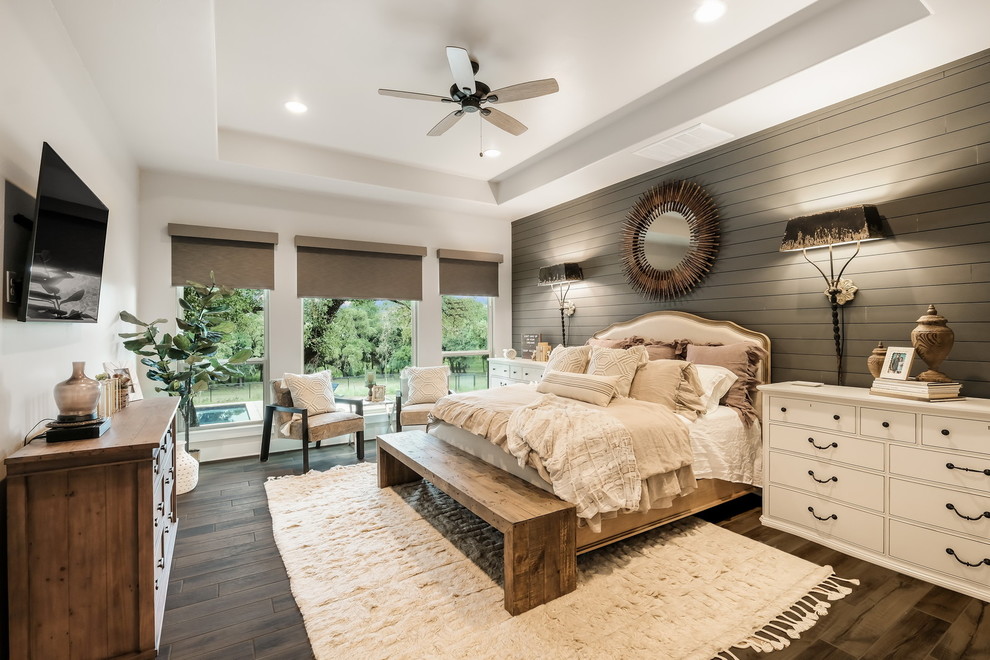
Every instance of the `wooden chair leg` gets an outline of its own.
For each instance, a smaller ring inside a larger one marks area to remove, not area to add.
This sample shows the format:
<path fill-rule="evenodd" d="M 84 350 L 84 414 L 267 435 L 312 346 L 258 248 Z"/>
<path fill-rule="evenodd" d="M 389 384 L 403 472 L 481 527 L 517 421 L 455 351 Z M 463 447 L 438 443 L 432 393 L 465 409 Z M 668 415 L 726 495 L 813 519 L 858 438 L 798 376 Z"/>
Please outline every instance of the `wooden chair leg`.
<path fill-rule="evenodd" d="M 365 458 L 364 435 L 364 431 L 357 431 L 356 434 L 356 443 L 357 459 L 363 461 Z"/>
<path fill-rule="evenodd" d="M 273 422 L 275 410 L 270 406 L 266 406 L 264 417 L 263 431 L 260 460 L 262 462 L 267 462 L 269 456 Z"/>
<path fill-rule="evenodd" d="M 309 440 L 308 417 L 304 412 L 302 416 L 302 438 L 303 460 L 303 475 L 309 472 Z"/>

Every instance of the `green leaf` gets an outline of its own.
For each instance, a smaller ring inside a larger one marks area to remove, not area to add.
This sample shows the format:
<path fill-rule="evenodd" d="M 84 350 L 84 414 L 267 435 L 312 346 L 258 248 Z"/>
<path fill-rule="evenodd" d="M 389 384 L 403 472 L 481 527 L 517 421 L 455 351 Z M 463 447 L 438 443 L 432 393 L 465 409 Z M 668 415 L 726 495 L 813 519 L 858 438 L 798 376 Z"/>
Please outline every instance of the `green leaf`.
<path fill-rule="evenodd" d="M 181 350 L 187 353 L 189 352 L 192 345 L 189 337 L 185 334 L 177 334 L 173 339 L 174 345 Z"/>
<path fill-rule="evenodd" d="M 227 362 L 231 364 L 239 364 L 244 362 L 249 359 L 253 356 L 253 350 L 249 348 L 245 348 L 240 350 L 231 357 Z"/>
<path fill-rule="evenodd" d="M 126 322 L 142 326 L 146 326 L 151 325 L 140 320 L 132 314 L 126 311 L 121 311 L 119 314 L 120 319 Z"/>
<path fill-rule="evenodd" d="M 182 309 L 189 311 L 194 311 L 192 304 L 183 297 L 179 297 L 179 304 Z"/>
<path fill-rule="evenodd" d="M 132 339 L 123 343 L 124 347 L 128 350 L 134 352 L 140 351 L 142 349 L 150 343 L 146 339 L 143 338 L 139 339 Z"/>
<path fill-rule="evenodd" d="M 137 332 L 133 333 L 118 333 L 118 337 L 125 338 L 142 337 L 146 334 L 143 332 Z"/>
<path fill-rule="evenodd" d="M 195 393 L 201 392 L 207 390 L 209 386 L 207 382 L 199 381 L 195 381 L 191 387 L 191 391 Z"/>

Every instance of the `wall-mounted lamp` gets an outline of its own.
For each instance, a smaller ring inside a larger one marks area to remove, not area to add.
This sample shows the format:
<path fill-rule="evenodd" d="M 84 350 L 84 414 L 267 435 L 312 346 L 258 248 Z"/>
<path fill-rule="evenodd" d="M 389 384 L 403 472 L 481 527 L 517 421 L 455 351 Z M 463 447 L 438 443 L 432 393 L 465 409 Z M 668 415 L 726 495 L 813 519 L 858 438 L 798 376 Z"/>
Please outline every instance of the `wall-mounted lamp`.
<path fill-rule="evenodd" d="M 801 250 L 806 260 L 818 270 L 827 283 L 825 294 L 831 305 L 836 358 L 837 383 L 841 386 L 843 379 L 842 366 L 843 344 L 842 326 L 839 316 L 839 306 L 851 301 L 858 288 L 848 279 L 843 279 L 842 275 L 849 264 L 858 254 L 862 242 L 884 238 L 881 216 L 874 205 L 859 205 L 851 207 L 792 218 L 787 223 L 779 251 L 790 251 Z M 833 246 L 856 243 L 856 249 L 836 275 L 833 257 Z M 829 275 L 807 257 L 808 249 L 829 247 Z"/>
<path fill-rule="evenodd" d="M 562 345 L 566 347 L 566 337 L 565 316 L 573 315 L 575 308 L 574 304 L 566 299 L 571 283 L 583 280 L 583 274 L 580 265 L 576 263 L 563 263 L 540 268 L 539 273 L 539 286 L 550 286 L 558 302 L 561 317 Z"/>

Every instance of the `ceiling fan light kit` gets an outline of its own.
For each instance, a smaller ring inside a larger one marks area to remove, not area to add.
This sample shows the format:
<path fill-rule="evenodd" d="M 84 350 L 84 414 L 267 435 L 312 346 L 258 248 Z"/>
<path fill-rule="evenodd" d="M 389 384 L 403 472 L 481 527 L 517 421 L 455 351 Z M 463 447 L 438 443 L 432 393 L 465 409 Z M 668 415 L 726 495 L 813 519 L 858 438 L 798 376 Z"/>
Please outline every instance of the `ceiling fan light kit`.
<path fill-rule="evenodd" d="M 520 135 L 527 130 L 526 126 L 511 116 L 497 109 L 483 106 L 489 104 L 517 101 L 559 92 L 557 81 L 551 78 L 521 83 L 494 90 L 474 77 L 479 69 L 478 63 L 472 60 L 464 48 L 447 46 L 446 53 L 451 74 L 454 82 L 451 86 L 449 97 L 381 88 L 379 94 L 392 97 L 447 103 L 457 103 L 460 107 L 447 115 L 428 132 L 427 136 L 439 136 L 446 132 L 466 114 L 477 114 L 493 125 L 513 135 Z"/>

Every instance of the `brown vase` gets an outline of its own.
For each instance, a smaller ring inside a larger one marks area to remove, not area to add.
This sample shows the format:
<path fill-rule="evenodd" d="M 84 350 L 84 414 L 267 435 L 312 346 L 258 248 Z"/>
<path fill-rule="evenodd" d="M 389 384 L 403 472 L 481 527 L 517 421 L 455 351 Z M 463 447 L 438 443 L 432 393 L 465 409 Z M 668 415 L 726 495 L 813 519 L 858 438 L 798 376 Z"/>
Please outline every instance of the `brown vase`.
<path fill-rule="evenodd" d="M 99 382 L 86 376 L 84 372 L 85 362 L 72 362 L 73 370 L 70 378 L 56 385 L 53 392 L 56 404 L 59 410 L 58 422 L 75 422 L 93 420 L 97 419 L 96 410 L 100 395 L 100 386 Z"/>
<path fill-rule="evenodd" d="M 871 354 L 867 359 L 867 364 L 869 371 L 874 378 L 879 378 L 886 355 L 887 350 L 881 340 L 873 350 Z"/>
<path fill-rule="evenodd" d="M 937 313 L 934 305 L 930 305 L 925 315 L 918 319 L 918 324 L 911 334 L 912 344 L 918 356 L 922 358 L 929 368 L 918 376 L 918 380 L 934 382 L 953 382 L 951 378 L 942 373 L 937 369 L 948 355 L 954 343 L 954 332 L 947 325 L 947 319 Z"/>

